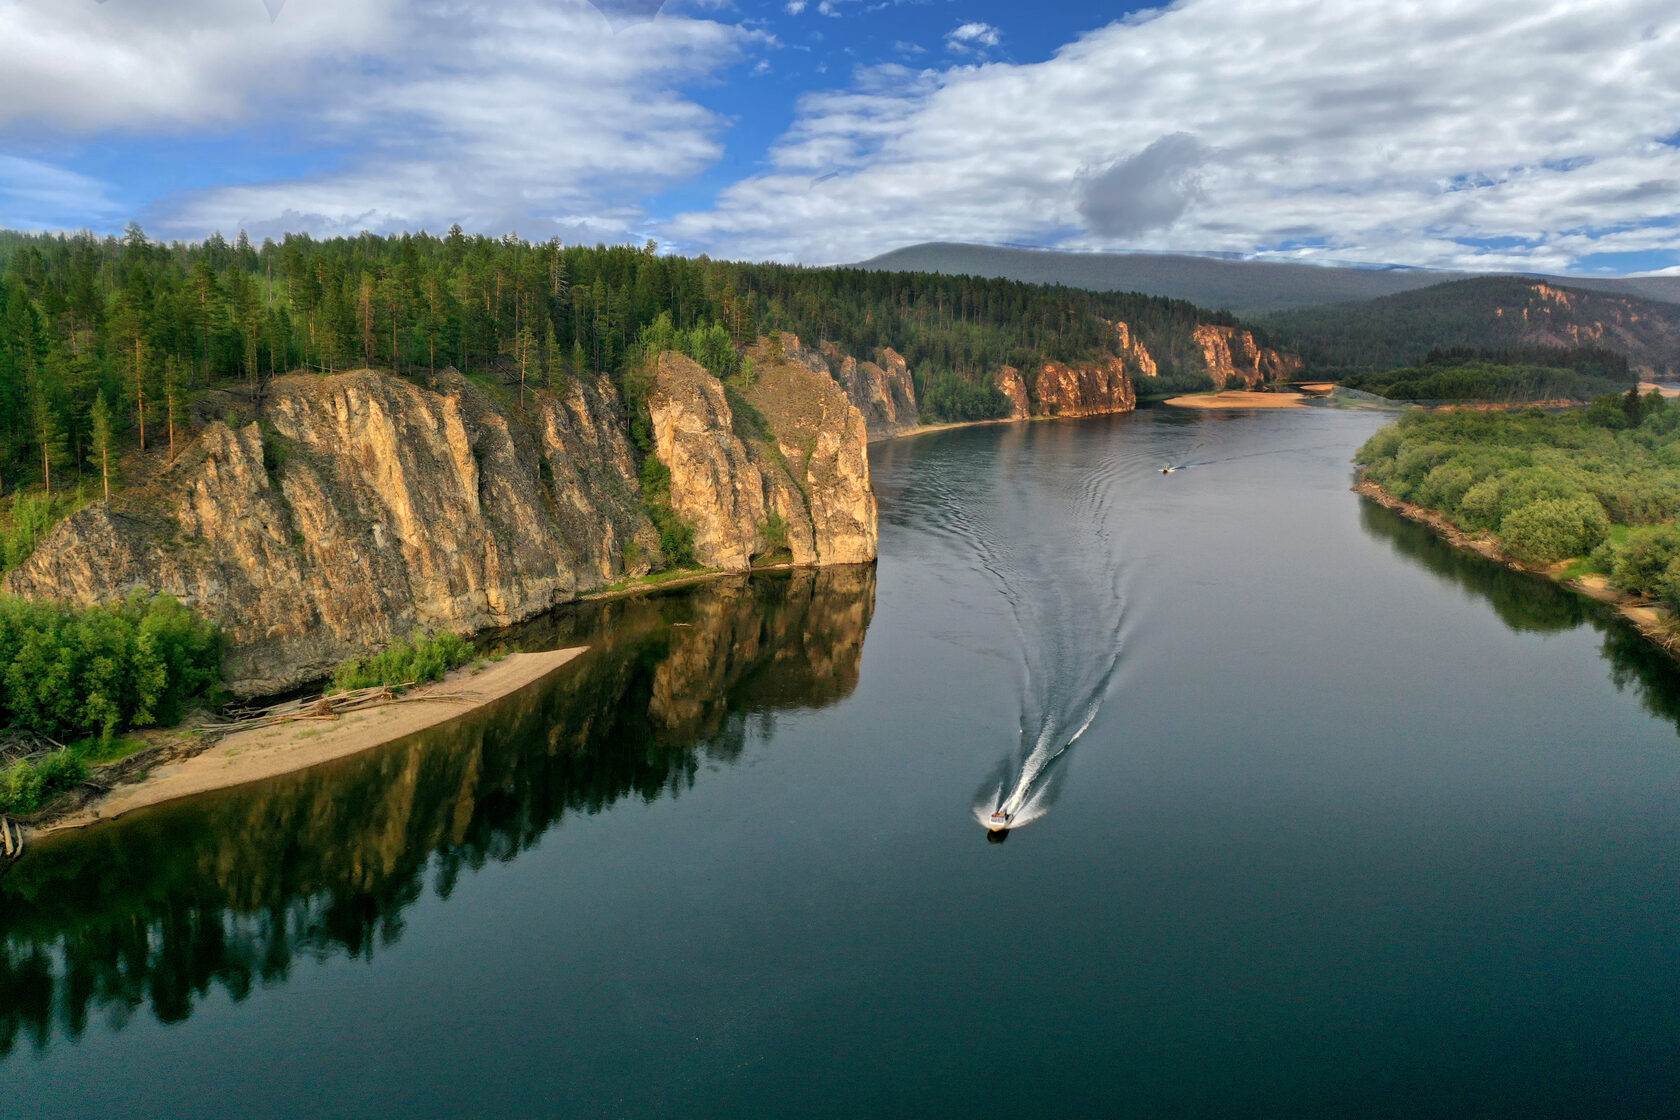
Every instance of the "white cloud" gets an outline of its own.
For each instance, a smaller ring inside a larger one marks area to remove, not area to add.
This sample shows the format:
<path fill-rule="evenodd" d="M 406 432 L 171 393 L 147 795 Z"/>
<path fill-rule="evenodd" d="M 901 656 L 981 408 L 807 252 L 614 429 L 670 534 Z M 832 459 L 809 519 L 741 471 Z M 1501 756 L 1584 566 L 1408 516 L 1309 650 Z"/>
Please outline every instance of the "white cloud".
<path fill-rule="evenodd" d="M 999 30 L 994 26 L 984 22 L 965 22 L 947 33 L 945 41 L 948 49 L 959 53 L 977 51 L 996 47 L 1000 44 L 1001 38 Z"/>
<path fill-rule="evenodd" d="M 1680 130 L 1680 11 L 1668 0 L 1426 0 L 1404 5 L 1326 5 L 1316 0 L 1185 0 L 1086 34 L 1043 63 L 864 70 L 849 89 L 809 95 L 771 154 L 769 170 L 724 190 L 712 211 L 681 215 L 666 225 L 668 238 L 714 252 L 818 262 L 857 259 L 895 246 L 930 239 L 1047 243 L 1079 248 L 1195 249 L 1441 265 L 1562 269 L 1582 253 L 1680 248 L 1679 146 L 1657 141 Z"/>
<path fill-rule="evenodd" d="M 301 178 L 204 189 L 164 199 L 143 216 L 149 229 L 172 237 L 248 228 L 254 235 L 301 229 L 323 234 L 444 227 L 456 221 L 473 230 L 614 240 L 640 233 L 646 220 L 637 201 L 717 161 L 724 122 L 681 92 L 682 84 L 709 77 L 770 37 L 721 23 L 671 16 L 612 28 L 600 11 L 581 0 L 515 0 L 489 8 L 435 0 L 400 7 L 386 0 L 290 0 L 272 27 L 262 7 L 197 0 L 163 11 L 128 0 L 97 7 L 28 0 L 0 16 L 0 135 L 48 131 L 97 136 L 113 131 L 265 130 L 298 135 L 310 150 L 343 153 L 339 168 Z"/>
<path fill-rule="evenodd" d="M 390 45 L 396 29 L 395 0 L 291 0 L 280 19 L 272 21 L 261 5 L 229 3 L 225 0 L 179 0 L 163 5 L 124 0 L 99 5 L 55 0 L 20 0 L 0 10 L 0 128 L 81 131 L 159 127 L 183 129 L 238 120 L 274 101 L 309 88 L 317 64 L 352 59 L 359 53 Z"/>
<path fill-rule="evenodd" d="M 788 0 L 785 6 L 786 12 L 791 15 L 799 15 L 806 9 L 808 0 Z"/>

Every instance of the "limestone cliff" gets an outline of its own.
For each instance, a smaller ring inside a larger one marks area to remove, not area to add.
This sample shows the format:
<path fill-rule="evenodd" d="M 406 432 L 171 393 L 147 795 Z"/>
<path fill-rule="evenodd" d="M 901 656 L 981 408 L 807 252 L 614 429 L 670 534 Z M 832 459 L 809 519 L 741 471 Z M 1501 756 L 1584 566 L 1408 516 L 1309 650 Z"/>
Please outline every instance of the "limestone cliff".
<path fill-rule="evenodd" d="M 1260 347 L 1255 341 L 1251 332 L 1224 325 L 1202 324 L 1195 329 L 1193 338 L 1203 353 L 1208 374 L 1213 378 L 1216 388 L 1223 389 L 1234 379 L 1251 388 L 1264 382 L 1285 380 L 1301 372 L 1305 364 L 1298 356 Z"/>
<path fill-rule="evenodd" d="M 480 387 L 450 369 L 423 386 L 368 370 L 329 377 L 293 374 L 270 383 L 260 424 L 211 419 L 178 459 L 152 481 L 73 514 L 51 532 L 26 562 L 7 576 L 4 589 L 22 595 L 87 603 L 112 600 L 136 589 L 169 592 L 219 622 L 227 639 L 226 672 L 231 688 L 245 694 L 272 693 L 318 678 L 346 657 L 363 655 L 420 626 L 470 632 L 511 624 L 647 567 L 660 542 L 646 511 L 621 405 L 610 381 L 573 383 L 558 393 L 533 393 L 522 410 L 509 395 Z M 661 452 L 679 442 L 719 449 L 713 470 L 673 470 L 672 502 L 709 543 L 703 558 L 718 567 L 746 568 L 752 549 L 727 546 L 759 535 L 771 509 L 781 514 L 795 562 L 855 562 L 875 557 L 875 509 L 863 453 L 864 423 L 831 380 L 804 373 L 821 388 L 810 410 L 781 409 L 782 422 L 741 442 L 720 383 L 701 372 L 688 397 L 706 403 L 664 423 Z M 769 394 L 792 374 L 772 374 L 754 391 Z"/>
<path fill-rule="evenodd" d="M 756 556 L 785 547 L 795 564 L 859 563 L 876 556 L 876 507 L 868 473 L 866 425 L 861 414 L 828 374 L 785 356 L 779 361 L 762 346 L 754 349 L 754 374 L 749 383 L 727 386 L 689 359 L 671 352 L 660 357 L 648 404 L 653 423 L 655 453 L 671 474 L 671 505 L 679 517 L 694 528 L 696 557 L 706 566 L 727 570 L 745 570 Z M 779 518 L 781 540 L 772 526 L 771 513 Z"/>

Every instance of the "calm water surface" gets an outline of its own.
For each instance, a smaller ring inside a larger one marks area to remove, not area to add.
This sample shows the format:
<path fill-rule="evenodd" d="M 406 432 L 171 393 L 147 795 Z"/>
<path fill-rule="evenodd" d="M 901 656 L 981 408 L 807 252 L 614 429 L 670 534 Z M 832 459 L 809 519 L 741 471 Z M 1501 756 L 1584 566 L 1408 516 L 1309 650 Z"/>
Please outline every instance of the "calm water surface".
<path fill-rule="evenodd" d="M 1469 557 L 1350 494 L 1348 457 L 1379 421 L 1330 411 L 1195 415 L 1162 410 L 1115 418 L 954 431 L 877 447 L 873 460 L 883 516 L 880 566 L 765 577 L 561 613 L 518 635 L 530 647 L 587 639 L 594 651 L 546 684 L 451 726 L 358 758 L 43 842 L 0 879 L 0 1100 L 17 1116 L 975 1116 L 1672 1116 L 1680 1113 L 1680 692 L 1674 669 L 1593 605 Z M 1002 804 L 1019 827 L 995 843 L 978 822 Z"/>

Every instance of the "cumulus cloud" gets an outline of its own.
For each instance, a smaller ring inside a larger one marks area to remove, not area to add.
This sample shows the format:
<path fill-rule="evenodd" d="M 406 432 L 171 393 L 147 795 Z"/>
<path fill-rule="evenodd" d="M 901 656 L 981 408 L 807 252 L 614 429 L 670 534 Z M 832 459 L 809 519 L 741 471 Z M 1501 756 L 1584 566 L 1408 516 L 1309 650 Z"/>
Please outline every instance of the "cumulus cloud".
<path fill-rule="evenodd" d="M 210 130 L 234 137 L 246 131 L 295 135 L 298 146 L 338 156 L 332 169 L 297 178 L 206 189 L 165 198 L 144 215 L 149 228 L 176 237 L 245 228 L 256 234 L 302 229 L 322 234 L 444 227 L 457 220 L 469 229 L 543 236 L 558 232 L 614 240 L 646 232 L 638 200 L 717 161 L 724 123 L 680 88 L 739 60 L 767 35 L 717 22 L 671 16 L 614 26 L 586 0 L 528 0 L 472 8 L 444 1 L 400 5 L 388 0 L 290 0 L 272 27 L 261 7 L 197 0 L 159 6 L 116 0 L 102 7 L 23 0 L 0 14 L 0 138 Z"/>
<path fill-rule="evenodd" d="M 1183 0 L 1087 33 L 1040 63 L 864 70 L 850 87 L 807 96 L 762 173 L 734 184 L 706 211 L 679 215 L 666 226 L 669 237 L 716 252 L 812 261 L 850 260 L 930 238 L 1049 244 L 1075 248 L 1188 249 L 1491 268 L 1565 269 L 1580 255 L 1680 247 L 1680 204 L 1662 186 L 1680 176 L 1680 67 L 1680 10 L 1666 0 L 1424 0 L 1404 5 L 1326 5 L 1316 0 Z"/>

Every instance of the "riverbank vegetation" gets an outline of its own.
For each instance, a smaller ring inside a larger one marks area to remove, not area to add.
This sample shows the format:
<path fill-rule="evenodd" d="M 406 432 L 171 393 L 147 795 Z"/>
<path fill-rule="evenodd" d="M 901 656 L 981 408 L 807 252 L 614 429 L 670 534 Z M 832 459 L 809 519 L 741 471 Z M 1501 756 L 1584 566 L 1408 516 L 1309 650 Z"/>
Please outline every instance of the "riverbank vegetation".
<path fill-rule="evenodd" d="M 1489 533 L 1504 551 L 1527 563 L 1544 566 L 1575 559 L 1570 574 L 1601 573 L 1615 589 L 1650 598 L 1680 612 L 1680 408 L 1653 392 L 1642 397 L 1632 389 L 1623 395 L 1601 397 L 1584 410 L 1549 415 L 1534 408 L 1517 413 L 1462 411 L 1409 414 L 1372 437 L 1355 456 L 1367 476 L 1392 497 L 1439 512 L 1466 531 Z"/>
<path fill-rule="evenodd" d="M 9 736 L 50 749 L 25 748 L 0 770 L 0 812 L 27 813 L 85 779 L 91 767 L 112 761 L 133 750 L 115 736 L 124 729 L 176 723 L 192 702 L 220 683 L 220 643 L 217 631 L 169 596 L 137 596 L 118 604 L 80 609 L 0 595 L 0 725 Z"/>
<path fill-rule="evenodd" d="M 419 629 L 407 639 L 399 639 L 382 652 L 368 658 L 346 661 L 331 676 L 331 691 L 346 691 L 372 687 L 424 683 L 439 680 L 450 670 L 462 665 L 475 655 L 472 644 L 457 634 L 444 630 L 428 633 Z"/>
<path fill-rule="evenodd" d="M 81 609 L 0 595 L 0 727 L 17 727 L 61 740 L 95 735 L 108 740 L 123 729 L 176 722 L 189 702 L 220 682 L 220 639 L 216 630 L 168 595 L 137 595 L 123 602 Z"/>

